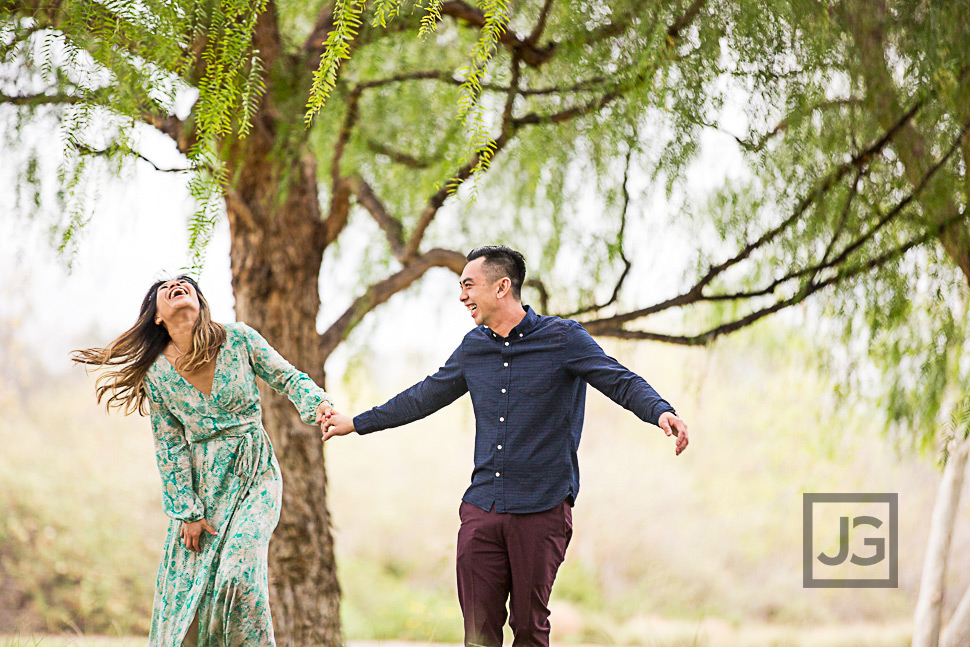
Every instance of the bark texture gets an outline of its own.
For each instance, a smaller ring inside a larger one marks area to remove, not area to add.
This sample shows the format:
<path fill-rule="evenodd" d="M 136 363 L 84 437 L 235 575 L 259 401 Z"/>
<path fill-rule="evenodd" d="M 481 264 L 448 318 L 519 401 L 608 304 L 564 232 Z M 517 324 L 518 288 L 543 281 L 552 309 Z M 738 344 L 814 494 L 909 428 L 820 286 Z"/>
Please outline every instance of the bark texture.
<path fill-rule="evenodd" d="M 226 199 L 231 235 L 231 268 L 237 318 L 258 330 L 287 360 L 325 387 L 324 362 L 315 325 L 320 306 L 318 281 L 326 240 L 318 195 L 316 162 L 302 141 L 290 142 L 288 150 L 280 150 L 279 113 L 271 87 L 258 110 L 250 136 L 233 143 L 228 155 L 234 184 Z M 269 547 L 269 570 L 271 601 L 277 640 L 280 647 L 311 645 L 337 647 L 343 644 L 339 608 L 340 602 L 330 518 L 326 503 L 326 474 L 319 430 L 303 423 L 288 400 L 265 387 L 261 390 L 264 424 L 272 440 L 284 477 L 281 519 Z M 265 59 L 272 62 L 280 53 L 275 10 L 263 13 L 257 27 L 257 45 Z"/>

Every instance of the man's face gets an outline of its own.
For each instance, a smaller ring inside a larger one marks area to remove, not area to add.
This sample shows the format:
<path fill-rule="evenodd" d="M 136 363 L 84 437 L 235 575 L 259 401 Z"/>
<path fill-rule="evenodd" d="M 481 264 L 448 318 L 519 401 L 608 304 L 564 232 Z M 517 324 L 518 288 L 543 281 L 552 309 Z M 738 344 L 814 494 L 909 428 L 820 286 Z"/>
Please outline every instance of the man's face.
<path fill-rule="evenodd" d="M 461 289 L 459 299 L 468 310 L 477 325 L 488 324 L 490 317 L 496 310 L 498 306 L 497 292 L 500 279 L 490 283 L 484 269 L 485 257 L 480 257 L 467 263 L 460 277 L 460 285 Z"/>

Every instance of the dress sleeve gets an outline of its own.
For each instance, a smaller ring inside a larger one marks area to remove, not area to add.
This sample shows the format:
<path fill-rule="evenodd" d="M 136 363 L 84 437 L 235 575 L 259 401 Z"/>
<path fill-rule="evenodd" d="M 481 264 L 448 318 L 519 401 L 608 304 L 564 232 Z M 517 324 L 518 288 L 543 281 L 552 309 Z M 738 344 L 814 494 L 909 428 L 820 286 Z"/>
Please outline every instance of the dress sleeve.
<path fill-rule="evenodd" d="M 190 451 L 181 422 L 171 413 L 150 381 L 146 379 L 146 386 L 149 397 L 150 415 L 153 431 L 157 463 L 162 482 L 162 496 L 163 508 L 166 515 L 178 521 L 196 521 L 205 517 L 205 508 L 193 487 L 191 459 Z"/>
<path fill-rule="evenodd" d="M 239 323 L 237 327 L 245 337 L 254 372 L 277 392 L 287 396 L 297 409 L 303 422 L 307 424 L 314 424 L 317 408 L 323 400 L 333 404 L 333 399 L 307 375 L 295 368 L 280 355 L 257 331 L 245 324 Z"/>

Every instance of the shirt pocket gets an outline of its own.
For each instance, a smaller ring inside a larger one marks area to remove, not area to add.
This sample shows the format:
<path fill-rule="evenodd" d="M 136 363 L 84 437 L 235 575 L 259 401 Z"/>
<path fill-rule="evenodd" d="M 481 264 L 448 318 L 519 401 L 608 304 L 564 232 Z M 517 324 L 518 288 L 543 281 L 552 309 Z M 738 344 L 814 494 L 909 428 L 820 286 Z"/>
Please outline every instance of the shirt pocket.
<path fill-rule="evenodd" d="M 549 380 L 537 376 L 515 380 L 511 380 L 511 388 L 524 394 L 533 395 L 540 395 L 550 387 Z"/>

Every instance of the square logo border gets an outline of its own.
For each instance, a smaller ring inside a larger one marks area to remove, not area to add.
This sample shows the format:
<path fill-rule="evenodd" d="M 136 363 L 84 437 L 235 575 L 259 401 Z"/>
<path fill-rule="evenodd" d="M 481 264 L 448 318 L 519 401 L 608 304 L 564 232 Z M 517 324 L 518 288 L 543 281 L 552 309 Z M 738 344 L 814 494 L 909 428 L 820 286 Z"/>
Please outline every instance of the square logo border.
<path fill-rule="evenodd" d="M 803 588 L 898 588 L 898 493 L 807 493 L 803 495 Z M 888 503 L 890 508 L 889 531 L 889 577 L 885 579 L 858 578 L 854 579 L 815 579 L 813 575 L 814 553 L 812 545 L 813 531 L 812 511 L 814 503 Z"/>

